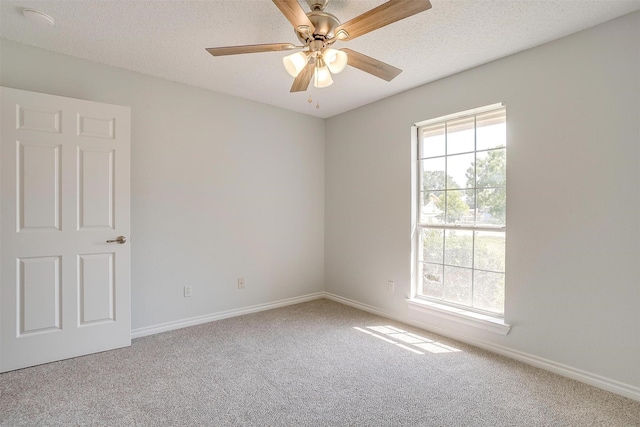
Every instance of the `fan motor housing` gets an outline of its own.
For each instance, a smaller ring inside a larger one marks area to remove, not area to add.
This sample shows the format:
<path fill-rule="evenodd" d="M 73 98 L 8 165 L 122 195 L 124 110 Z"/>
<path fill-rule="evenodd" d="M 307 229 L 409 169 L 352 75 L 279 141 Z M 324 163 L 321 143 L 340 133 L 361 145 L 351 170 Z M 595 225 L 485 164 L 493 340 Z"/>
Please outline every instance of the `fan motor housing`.
<path fill-rule="evenodd" d="M 332 14 L 318 10 L 307 13 L 308 18 L 315 27 L 314 33 L 311 35 L 307 33 L 302 33 L 296 30 L 294 30 L 299 40 L 306 45 L 308 43 L 315 40 L 325 40 L 333 37 L 335 28 L 340 25 L 340 21 Z"/>

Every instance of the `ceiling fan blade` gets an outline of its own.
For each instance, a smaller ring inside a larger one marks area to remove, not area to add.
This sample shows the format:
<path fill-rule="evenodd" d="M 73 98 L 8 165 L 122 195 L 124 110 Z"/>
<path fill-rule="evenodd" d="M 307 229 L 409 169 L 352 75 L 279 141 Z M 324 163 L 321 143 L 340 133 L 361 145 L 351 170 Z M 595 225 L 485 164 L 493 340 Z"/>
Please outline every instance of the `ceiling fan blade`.
<path fill-rule="evenodd" d="M 299 74 L 295 79 L 293 83 L 290 91 L 291 93 L 296 92 L 302 92 L 306 91 L 308 87 L 314 72 L 315 67 L 315 63 L 309 63 Z"/>
<path fill-rule="evenodd" d="M 383 62 L 360 53 L 347 48 L 339 49 L 348 54 L 348 65 L 352 66 L 389 82 L 402 72 L 402 70 L 392 66 Z"/>
<path fill-rule="evenodd" d="M 311 35 L 315 28 L 300 5 L 297 0 L 272 0 L 275 5 L 279 8 L 282 13 L 289 21 L 293 26 L 296 29 L 300 32 L 304 33 L 308 30 Z"/>
<path fill-rule="evenodd" d="M 385 3 L 366 12 L 336 27 L 335 31 L 336 37 L 342 40 L 351 40 L 362 35 L 390 24 L 429 9 L 432 7 L 429 0 L 390 0 Z"/>
<path fill-rule="evenodd" d="M 282 51 L 294 49 L 297 47 L 290 43 L 276 44 L 262 44 L 252 45 L 234 46 L 211 48 L 206 49 L 211 55 L 216 56 L 232 55 L 239 54 L 254 53 L 278 51 Z"/>

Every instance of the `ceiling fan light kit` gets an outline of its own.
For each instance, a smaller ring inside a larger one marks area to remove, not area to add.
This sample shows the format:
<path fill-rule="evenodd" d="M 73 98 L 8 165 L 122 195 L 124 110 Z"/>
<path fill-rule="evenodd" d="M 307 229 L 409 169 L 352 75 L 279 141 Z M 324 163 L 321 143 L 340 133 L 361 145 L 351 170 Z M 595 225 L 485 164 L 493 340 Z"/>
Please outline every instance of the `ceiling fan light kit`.
<path fill-rule="evenodd" d="M 333 49 L 328 48 L 321 51 L 321 53 L 315 52 L 309 53 L 303 52 L 299 52 L 283 57 L 283 64 L 285 69 L 293 78 L 297 78 L 311 60 L 314 65 L 314 72 L 313 79 L 315 87 L 322 88 L 330 86 L 333 82 L 331 74 L 337 74 L 341 72 L 346 68 L 348 61 L 347 53 Z"/>
<path fill-rule="evenodd" d="M 400 20 L 404 19 L 431 8 L 430 0 L 390 0 L 342 24 L 335 16 L 324 11 L 329 0 L 306 0 L 311 10 L 306 14 L 297 0 L 272 0 L 292 25 L 297 36 L 304 45 L 296 46 L 289 43 L 252 45 L 211 48 L 206 49 L 212 56 L 217 56 L 298 49 L 303 50 L 284 57 L 283 64 L 285 69 L 294 79 L 290 92 L 306 91 L 312 78 L 316 88 L 324 88 L 334 83 L 331 75 L 340 73 L 349 65 L 389 82 L 398 75 L 402 70 L 380 61 L 349 49 L 335 49 L 331 46 L 338 41 L 345 42 Z"/>

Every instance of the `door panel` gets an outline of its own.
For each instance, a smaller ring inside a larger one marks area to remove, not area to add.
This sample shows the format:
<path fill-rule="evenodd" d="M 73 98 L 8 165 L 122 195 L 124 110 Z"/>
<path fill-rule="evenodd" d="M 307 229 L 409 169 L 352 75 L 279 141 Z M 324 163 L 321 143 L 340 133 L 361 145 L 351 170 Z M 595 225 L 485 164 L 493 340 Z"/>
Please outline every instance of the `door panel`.
<path fill-rule="evenodd" d="M 16 103 L 17 113 L 17 129 L 22 130 L 31 130 L 44 132 L 61 133 L 61 123 L 60 119 L 61 115 L 61 110 L 45 110 L 25 107 L 19 103 Z"/>
<path fill-rule="evenodd" d="M 130 108 L 4 88 L 0 88 L 1 107 L 0 176 L 2 199 L 0 212 L 0 372 L 130 345 L 130 244 L 106 243 L 120 235 L 130 237 L 129 197 Z"/>
<path fill-rule="evenodd" d="M 57 331 L 61 329 L 61 284 L 60 257 L 45 257 L 23 258 L 18 260 L 18 302 L 19 336 L 43 332 Z"/>
<path fill-rule="evenodd" d="M 114 139 L 115 135 L 115 119 L 108 117 L 87 117 L 80 115 L 78 117 L 78 136 L 85 136 L 97 138 L 101 138 Z"/>
<path fill-rule="evenodd" d="M 78 228 L 83 229 L 93 227 L 114 229 L 114 180 L 115 172 L 114 163 L 115 151 L 109 148 L 105 149 L 89 147 L 78 147 L 78 165 L 79 199 L 78 203 L 79 209 L 79 221 Z"/>
<path fill-rule="evenodd" d="M 17 141 L 17 162 L 18 214 L 18 231 L 29 230 L 42 230 L 51 229 L 60 230 L 60 209 L 61 203 L 60 180 L 60 156 L 61 146 L 57 144 L 47 144 L 22 141 Z"/>
<path fill-rule="evenodd" d="M 79 324 L 82 326 L 97 322 L 104 322 L 115 321 L 115 298 L 115 280 L 113 272 L 114 266 L 113 260 L 114 258 L 114 253 L 105 253 L 101 254 L 86 254 L 78 256 L 79 266 L 78 285 L 80 297 L 79 299 L 80 303 L 79 309 L 80 319 Z"/>

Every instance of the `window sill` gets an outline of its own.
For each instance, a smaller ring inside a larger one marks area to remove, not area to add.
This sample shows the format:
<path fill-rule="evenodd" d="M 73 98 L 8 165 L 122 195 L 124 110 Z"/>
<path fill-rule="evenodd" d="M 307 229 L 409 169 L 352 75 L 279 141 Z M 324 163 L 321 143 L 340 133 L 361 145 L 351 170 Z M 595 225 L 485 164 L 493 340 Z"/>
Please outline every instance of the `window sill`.
<path fill-rule="evenodd" d="M 511 329 L 511 325 L 505 324 L 503 319 L 496 318 L 469 311 L 415 298 L 406 300 L 410 308 L 425 313 L 479 328 L 506 336 Z"/>

